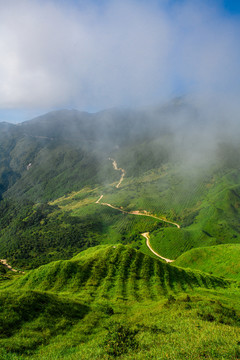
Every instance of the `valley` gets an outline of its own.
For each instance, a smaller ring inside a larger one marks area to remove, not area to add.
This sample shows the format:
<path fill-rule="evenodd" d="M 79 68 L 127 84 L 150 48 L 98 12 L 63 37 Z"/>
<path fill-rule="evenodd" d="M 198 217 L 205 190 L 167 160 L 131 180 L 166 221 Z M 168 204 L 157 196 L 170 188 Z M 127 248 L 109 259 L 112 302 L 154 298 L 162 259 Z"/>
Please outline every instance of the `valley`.
<path fill-rule="evenodd" d="M 132 215 L 147 216 L 176 226 L 176 227 L 180 229 L 180 225 L 167 220 L 162 218 L 160 218 L 150 214 L 145 210 L 141 212 L 137 210 L 129 212 L 126 211 L 121 208 L 118 208 L 110 204 L 106 203 L 100 202 L 102 199 L 104 195 L 101 195 L 100 197 L 95 203 L 110 207 L 111 208 L 121 211 L 123 213 Z M 167 262 L 171 262 L 175 260 L 173 260 L 167 259 L 155 252 L 152 248 L 150 244 L 150 237 L 149 232 L 146 232 L 141 234 L 145 239 L 146 237 L 146 244 L 149 249 L 153 254 Z M 121 171 L 122 173 L 121 177 L 117 185 L 116 186 L 118 189 L 122 182 L 125 175 L 125 170 L 121 168 L 118 168 L 117 165 L 116 161 L 110 158 L 109 158 L 113 163 L 114 170 Z"/>

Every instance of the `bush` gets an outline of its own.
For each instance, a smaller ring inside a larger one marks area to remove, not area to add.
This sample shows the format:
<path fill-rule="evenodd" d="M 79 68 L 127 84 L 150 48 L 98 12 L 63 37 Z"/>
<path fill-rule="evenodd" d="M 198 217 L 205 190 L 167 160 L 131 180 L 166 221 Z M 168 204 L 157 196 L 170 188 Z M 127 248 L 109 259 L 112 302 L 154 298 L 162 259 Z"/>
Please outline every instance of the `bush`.
<path fill-rule="evenodd" d="M 131 349 L 137 349 L 138 345 L 138 343 L 135 337 L 139 330 L 135 329 L 131 329 L 129 326 L 121 324 L 115 322 L 111 322 L 109 326 L 107 327 L 108 331 L 108 333 L 106 336 L 104 343 L 105 349 L 107 353 L 108 354 L 114 357 L 120 356 L 120 355 L 125 353 Z"/>

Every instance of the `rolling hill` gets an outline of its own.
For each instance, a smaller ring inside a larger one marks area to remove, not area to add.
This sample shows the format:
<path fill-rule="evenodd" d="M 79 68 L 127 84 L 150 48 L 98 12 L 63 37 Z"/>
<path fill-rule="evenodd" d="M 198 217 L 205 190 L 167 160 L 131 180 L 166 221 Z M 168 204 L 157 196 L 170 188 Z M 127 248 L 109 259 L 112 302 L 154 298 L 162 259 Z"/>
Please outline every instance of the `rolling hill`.
<path fill-rule="evenodd" d="M 188 358 L 204 358 L 206 354 L 211 359 L 213 353 L 221 356 L 225 353 L 232 360 L 238 352 L 237 342 L 240 323 L 240 308 L 236 297 L 239 292 L 236 282 L 232 282 L 197 271 L 185 270 L 165 263 L 126 246 L 100 246 L 83 251 L 70 260 L 53 262 L 21 275 L 15 275 L 13 279 L 1 278 L 0 289 L 0 323 L 1 329 L 0 354 L 11 359 L 37 359 L 41 357 L 45 359 L 61 356 L 71 359 L 79 357 L 86 359 L 98 359 L 102 356 L 112 357 L 121 356 L 128 359 L 133 356 L 138 359 L 158 354 L 172 356 L 179 359 Z M 214 342 L 206 349 L 204 345 L 213 328 L 215 342 L 221 335 L 221 346 L 216 347 Z M 175 343 L 174 349 L 168 346 L 171 340 Z M 201 340 L 196 341 L 197 334 L 201 334 Z M 228 306 L 230 300 L 233 307 Z M 193 338 L 189 338 L 190 333 Z"/>
<path fill-rule="evenodd" d="M 219 276 L 230 279 L 240 280 L 239 259 L 240 253 L 239 255 L 240 248 L 240 244 L 224 244 L 222 245 L 212 246 L 193 249 L 183 254 L 176 260 L 175 265 L 187 267 L 194 269 L 196 269 Z"/>
<path fill-rule="evenodd" d="M 162 295 L 166 296 L 172 293 L 185 292 L 196 287 L 214 288 L 219 286 L 224 288 L 229 284 L 222 279 L 213 277 L 199 273 L 190 271 L 185 271 L 179 268 L 163 263 L 129 247 L 121 245 L 115 246 L 99 247 L 84 251 L 70 260 L 63 260 L 50 263 L 30 272 L 14 283 L 14 289 L 59 292 L 69 292 L 73 294 L 79 294 L 81 298 L 88 297 L 93 300 L 97 297 L 114 300 L 119 299 L 125 300 L 134 299 L 134 300 L 157 299 Z"/>

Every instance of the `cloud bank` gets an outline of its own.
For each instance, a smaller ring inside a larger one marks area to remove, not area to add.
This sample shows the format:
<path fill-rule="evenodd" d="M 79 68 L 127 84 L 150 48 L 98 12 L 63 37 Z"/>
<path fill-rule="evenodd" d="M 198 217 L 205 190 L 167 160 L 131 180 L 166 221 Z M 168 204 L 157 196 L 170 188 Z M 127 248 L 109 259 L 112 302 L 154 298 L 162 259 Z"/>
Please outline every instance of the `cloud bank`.
<path fill-rule="evenodd" d="M 215 6 L 207 6 L 201 1 L 183 1 L 167 7 L 167 2 L 116 1 L 104 2 L 100 7 L 93 3 L 87 5 L 80 2 L 76 5 L 64 2 L 12 0 L 8 2 L 0 0 L 0 108 L 38 108 L 70 106 L 86 109 L 99 109 L 114 106 L 138 106 L 164 100 L 181 93 L 229 96 L 240 94 L 240 47 L 239 43 L 240 33 L 240 18 L 229 16 Z"/>

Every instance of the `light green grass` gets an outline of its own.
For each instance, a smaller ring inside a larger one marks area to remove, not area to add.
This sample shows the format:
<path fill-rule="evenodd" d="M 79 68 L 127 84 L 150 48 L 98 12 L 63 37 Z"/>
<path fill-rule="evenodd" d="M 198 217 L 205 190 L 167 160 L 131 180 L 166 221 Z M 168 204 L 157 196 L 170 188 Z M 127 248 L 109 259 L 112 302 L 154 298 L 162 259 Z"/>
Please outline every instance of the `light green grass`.
<path fill-rule="evenodd" d="M 225 244 L 222 245 L 207 247 L 193 249 L 183 254 L 176 260 L 175 264 L 184 267 L 188 268 L 196 269 L 213 274 L 217 276 L 223 276 L 227 278 L 231 278 L 240 281 L 240 244 Z"/>
<path fill-rule="evenodd" d="M 227 281 L 222 278 L 211 276 L 199 271 L 186 270 L 170 265 L 146 255 L 127 246 L 114 245 L 110 246 L 98 246 L 82 252 L 69 260 L 52 262 L 6 283 L 2 282 L 0 288 L 0 324 L 1 328 L 0 347 L 0 358 L 5 359 L 89 359 L 112 359 L 115 352 L 123 359 L 206 359 L 235 359 L 239 354 L 239 339 L 240 313 L 238 284 L 233 281 Z"/>

